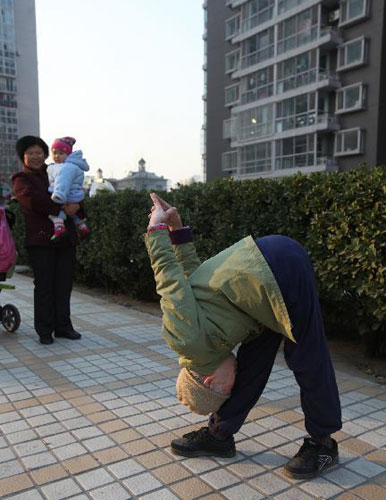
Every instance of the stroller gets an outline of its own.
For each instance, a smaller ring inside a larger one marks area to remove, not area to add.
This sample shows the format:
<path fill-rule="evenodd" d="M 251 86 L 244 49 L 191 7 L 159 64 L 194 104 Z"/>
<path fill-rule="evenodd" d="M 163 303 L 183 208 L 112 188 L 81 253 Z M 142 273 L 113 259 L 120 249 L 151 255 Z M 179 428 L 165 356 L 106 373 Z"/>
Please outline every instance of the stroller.
<path fill-rule="evenodd" d="M 14 289 L 14 286 L 4 283 L 6 280 L 12 276 L 14 270 L 16 259 L 16 253 L 14 243 L 10 229 L 13 225 L 15 221 L 15 217 L 13 213 L 3 207 L 0 207 L 0 291 L 7 289 Z M 0 319 L 5 329 L 9 332 L 14 332 L 20 327 L 20 314 L 17 308 L 11 304 L 6 304 L 3 306 L 0 305 Z"/>

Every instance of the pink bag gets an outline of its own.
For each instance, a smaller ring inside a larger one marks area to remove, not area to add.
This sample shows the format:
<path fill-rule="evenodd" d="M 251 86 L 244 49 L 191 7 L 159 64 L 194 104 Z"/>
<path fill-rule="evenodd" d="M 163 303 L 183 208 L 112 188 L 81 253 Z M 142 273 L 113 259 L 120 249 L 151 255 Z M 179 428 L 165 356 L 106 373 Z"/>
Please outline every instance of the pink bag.
<path fill-rule="evenodd" d="M 14 241 L 9 227 L 7 221 L 4 207 L 0 207 L 0 273 L 6 273 L 14 264 L 16 255 Z"/>

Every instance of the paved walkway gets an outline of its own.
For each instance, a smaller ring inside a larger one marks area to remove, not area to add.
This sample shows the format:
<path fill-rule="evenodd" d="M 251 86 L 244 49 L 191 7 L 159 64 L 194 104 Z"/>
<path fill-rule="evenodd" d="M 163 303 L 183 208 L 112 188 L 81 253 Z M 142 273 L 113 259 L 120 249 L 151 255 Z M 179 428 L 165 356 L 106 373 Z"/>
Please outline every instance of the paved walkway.
<path fill-rule="evenodd" d="M 174 353 L 168 350 L 161 339 L 159 318 L 80 293 L 74 293 L 72 306 L 74 325 L 84 335 L 81 341 L 58 340 L 51 346 L 41 346 L 33 329 L 33 289 L 31 279 L 18 275 L 12 280 L 18 290 L 0 294 L 1 304 L 11 302 L 19 307 L 23 323 L 15 335 L 0 331 L 0 498 L 19 500 L 124 500 L 129 499 L 154 500 L 202 499 L 255 500 L 265 499 L 286 500 L 336 499 L 345 500 L 386 500 L 386 387 L 339 369 L 337 373 L 342 399 L 344 422 L 343 430 L 335 435 L 340 442 L 340 464 L 313 481 L 294 481 L 284 475 L 282 465 L 298 448 L 305 434 L 296 383 L 280 354 L 259 405 L 251 412 L 249 420 L 237 436 L 237 456 L 232 459 L 184 459 L 169 452 L 169 440 L 197 427 L 204 420 L 187 412 L 174 397 L 174 383 L 178 368 Z"/>

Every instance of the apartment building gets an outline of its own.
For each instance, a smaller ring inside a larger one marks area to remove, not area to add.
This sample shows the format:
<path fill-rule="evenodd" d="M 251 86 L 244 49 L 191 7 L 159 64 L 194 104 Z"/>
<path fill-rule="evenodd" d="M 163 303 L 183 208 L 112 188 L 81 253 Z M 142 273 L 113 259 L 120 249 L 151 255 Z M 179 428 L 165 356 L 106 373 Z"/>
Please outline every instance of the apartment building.
<path fill-rule="evenodd" d="M 386 164 L 386 56 L 385 21 L 386 9 L 384 0 L 207 0 L 204 5 L 205 13 L 205 121 L 204 125 L 205 141 L 204 159 L 206 179 L 229 176 L 239 179 L 286 176 L 298 171 L 305 172 L 347 170 L 365 163 L 372 165 Z"/>
<path fill-rule="evenodd" d="M 0 0 L 0 181 L 7 183 L 11 174 L 19 169 L 15 152 L 15 142 L 19 136 L 28 134 L 39 135 L 39 110 L 36 31 L 35 0 Z"/>

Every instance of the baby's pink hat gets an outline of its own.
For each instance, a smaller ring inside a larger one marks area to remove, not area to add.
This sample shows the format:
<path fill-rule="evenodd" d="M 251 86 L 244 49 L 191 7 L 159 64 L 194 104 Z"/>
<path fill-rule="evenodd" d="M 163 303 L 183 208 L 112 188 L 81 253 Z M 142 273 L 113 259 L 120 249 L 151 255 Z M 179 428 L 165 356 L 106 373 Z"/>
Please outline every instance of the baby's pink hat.
<path fill-rule="evenodd" d="M 51 149 L 57 149 L 63 152 L 68 155 L 72 153 L 72 148 L 76 141 L 74 138 L 66 136 L 66 137 L 59 138 L 55 139 L 51 147 Z"/>

